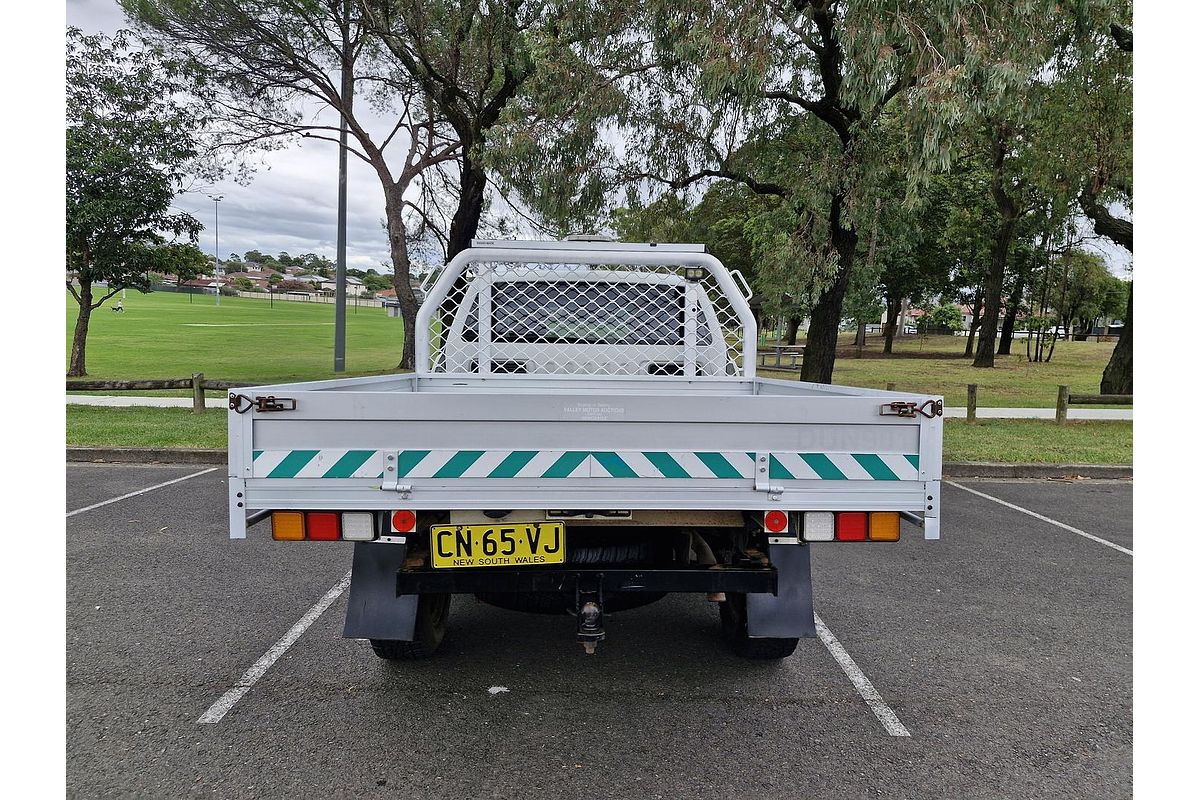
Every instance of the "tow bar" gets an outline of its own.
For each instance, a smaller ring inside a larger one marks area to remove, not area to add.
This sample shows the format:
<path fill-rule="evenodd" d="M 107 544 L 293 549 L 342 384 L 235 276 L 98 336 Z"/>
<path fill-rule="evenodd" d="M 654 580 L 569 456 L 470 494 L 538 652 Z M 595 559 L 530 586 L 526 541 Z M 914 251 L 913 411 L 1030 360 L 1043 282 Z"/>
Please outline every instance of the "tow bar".
<path fill-rule="evenodd" d="M 576 594 L 577 622 L 577 638 L 587 655 L 594 655 L 598 643 L 606 638 L 603 627 L 602 604 L 602 589 L 598 586 L 596 591 L 581 592 L 577 587 Z"/>

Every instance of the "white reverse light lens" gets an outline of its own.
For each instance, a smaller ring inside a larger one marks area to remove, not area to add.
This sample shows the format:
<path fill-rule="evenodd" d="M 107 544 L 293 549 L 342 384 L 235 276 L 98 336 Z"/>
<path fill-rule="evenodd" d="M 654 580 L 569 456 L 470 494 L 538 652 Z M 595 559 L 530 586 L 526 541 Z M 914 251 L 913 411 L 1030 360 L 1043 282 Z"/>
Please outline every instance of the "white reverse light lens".
<path fill-rule="evenodd" d="M 834 522 L 834 514 L 830 512 L 805 512 L 803 520 L 803 537 L 805 541 L 833 541 L 835 529 Z"/>
<path fill-rule="evenodd" d="M 342 512 L 342 539 L 353 541 L 371 541 L 375 539 L 375 515 L 370 512 Z"/>

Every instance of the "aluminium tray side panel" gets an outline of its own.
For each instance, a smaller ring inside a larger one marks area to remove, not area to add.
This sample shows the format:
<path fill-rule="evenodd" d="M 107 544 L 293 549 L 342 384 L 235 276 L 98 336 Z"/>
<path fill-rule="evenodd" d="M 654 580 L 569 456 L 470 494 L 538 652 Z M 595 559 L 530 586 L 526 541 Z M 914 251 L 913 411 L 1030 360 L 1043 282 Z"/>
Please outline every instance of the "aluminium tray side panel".
<path fill-rule="evenodd" d="M 882 392 L 785 395 L 763 381 L 764 394 L 618 394 L 574 383 L 575 393 L 373 391 L 358 384 L 297 392 L 304 384 L 285 387 L 298 404 L 295 411 L 230 415 L 231 534 L 237 535 L 236 512 L 262 508 L 333 509 L 575 508 L 897 510 L 931 512 L 940 473 L 941 420 L 879 415 Z M 234 509 L 235 488 L 244 494 L 244 509 Z"/>

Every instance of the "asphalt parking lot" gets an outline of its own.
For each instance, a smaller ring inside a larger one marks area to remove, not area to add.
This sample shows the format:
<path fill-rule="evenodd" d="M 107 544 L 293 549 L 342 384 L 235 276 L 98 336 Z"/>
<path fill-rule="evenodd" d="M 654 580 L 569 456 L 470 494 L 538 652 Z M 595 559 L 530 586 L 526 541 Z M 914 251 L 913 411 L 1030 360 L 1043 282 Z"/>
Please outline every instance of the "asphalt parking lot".
<path fill-rule="evenodd" d="M 609 638 L 591 658 L 573 641 L 573 619 L 517 614 L 456 597 L 448 639 L 434 660 L 397 667 L 375 658 L 367 643 L 340 638 L 346 595 L 340 594 L 216 724 L 198 724 L 199 717 L 347 574 L 351 545 L 275 543 L 260 525 L 242 542 L 227 539 L 224 468 L 77 464 L 67 468 L 67 790 L 71 797 L 396 797 L 862 798 L 1125 797 L 1131 794 L 1132 531 L 1130 482 L 954 481 L 1108 542 L 1111 546 L 950 484 L 943 489 L 943 540 L 928 543 L 908 524 L 899 545 L 813 545 L 816 612 L 910 736 L 892 736 L 821 639 L 803 640 L 794 657 L 772 665 L 740 661 L 721 642 L 715 605 L 682 595 L 605 619 Z M 188 475 L 193 477 L 80 512 L 82 508 Z"/>

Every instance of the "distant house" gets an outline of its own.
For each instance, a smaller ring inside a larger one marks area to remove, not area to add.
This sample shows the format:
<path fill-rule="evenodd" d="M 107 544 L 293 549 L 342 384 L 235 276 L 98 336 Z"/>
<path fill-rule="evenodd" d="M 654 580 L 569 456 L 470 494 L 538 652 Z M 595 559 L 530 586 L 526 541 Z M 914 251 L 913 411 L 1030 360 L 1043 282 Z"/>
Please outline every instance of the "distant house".
<path fill-rule="evenodd" d="M 203 277 L 183 282 L 182 286 L 192 290 L 202 290 L 206 292 L 215 294 L 220 286 L 227 284 L 226 276 L 223 275 L 220 281 L 212 277 Z"/>
<path fill-rule="evenodd" d="M 268 286 L 268 277 L 262 273 L 240 272 L 228 272 L 222 276 L 229 282 L 236 283 L 239 278 L 244 278 L 249 281 L 257 288 L 266 289 Z"/>
<path fill-rule="evenodd" d="M 336 292 L 336 279 L 328 278 L 315 274 L 298 274 L 290 276 L 289 280 L 306 282 L 313 285 L 314 289 L 328 295 Z M 361 296 L 367 292 L 361 280 L 353 276 L 346 275 L 347 296 Z"/>
<path fill-rule="evenodd" d="M 366 289 L 361 280 L 351 275 L 346 275 L 346 288 L 347 296 L 360 296 L 366 293 Z M 319 278 L 321 282 L 320 287 L 323 291 L 331 293 L 336 292 L 336 280 L 332 278 Z"/>

